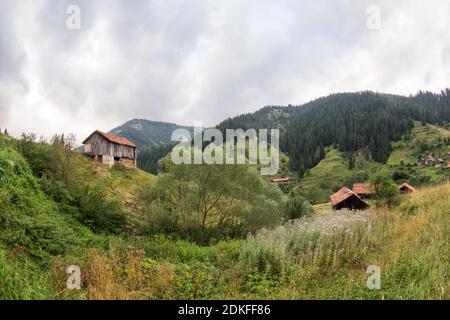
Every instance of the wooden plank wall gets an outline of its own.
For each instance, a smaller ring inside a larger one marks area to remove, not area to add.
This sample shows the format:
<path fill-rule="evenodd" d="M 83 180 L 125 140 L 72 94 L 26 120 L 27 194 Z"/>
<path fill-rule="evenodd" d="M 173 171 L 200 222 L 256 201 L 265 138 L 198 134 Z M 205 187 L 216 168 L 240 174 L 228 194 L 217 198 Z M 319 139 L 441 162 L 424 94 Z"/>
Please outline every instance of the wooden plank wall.
<path fill-rule="evenodd" d="M 91 145 L 89 154 L 94 156 L 97 155 L 111 155 L 115 157 L 133 159 L 135 159 L 135 148 L 128 146 L 116 144 L 109 141 L 99 134 L 93 134 L 86 143 Z"/>

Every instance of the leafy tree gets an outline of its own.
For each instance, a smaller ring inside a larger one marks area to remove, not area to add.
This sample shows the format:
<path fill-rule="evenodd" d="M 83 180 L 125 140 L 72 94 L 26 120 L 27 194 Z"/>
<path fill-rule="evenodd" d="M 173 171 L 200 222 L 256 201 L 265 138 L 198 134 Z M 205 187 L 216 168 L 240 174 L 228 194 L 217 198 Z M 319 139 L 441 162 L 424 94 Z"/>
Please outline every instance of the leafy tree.
<path fill-rule="evenodd" d="M 97 186 L 93 188 L 87 187 L 82 188 L 75 197 L 72 202 L 77 208 L 79 213 L 77 217 L 81 222 L 89 227 L 94 231 L 97 232 L 118 233 L 124 230 L 126 220 L 122 210 L 120 201 L 115 199 L 109 200 L 106 196 L 104 188 Z"/>
<path fill-rule="evenodd" d="M 387 172 L 379 171 L 370 177 L 370 182 L 374 189 L 375 193 L 375 197 L 380 205 L 386 205 L 391 206 L 396 203 L 396 198 L 399 193 L 398 187 L 392 179 Z"/>
<path fill-rule="evenodd" d="M 280 190 L 266 184 L 255 169 L 246 165 L 175 165 L 168 159 L 164 159 L 163 167 L 166 172 L 160 175 L 155 185 L 141 188 L 139 198 L 145 222 L 142 229 L 143 233 L 167 233 L 202 244 L 206 244 L 213 239 L 219 239 L 244 236 L 249 232 L 253 232 L 262 227 L 270 227 L 279 223 L 282 218 L 282 194 Z"/>

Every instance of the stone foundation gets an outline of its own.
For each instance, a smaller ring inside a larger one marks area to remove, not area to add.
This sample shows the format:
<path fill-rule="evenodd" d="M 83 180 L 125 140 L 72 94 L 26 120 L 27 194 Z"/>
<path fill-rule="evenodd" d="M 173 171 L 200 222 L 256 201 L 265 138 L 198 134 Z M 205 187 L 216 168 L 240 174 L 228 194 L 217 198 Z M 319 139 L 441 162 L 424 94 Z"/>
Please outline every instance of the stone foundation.
<path fill-rule="evenodd" d="M 120 163 L 129 168 L 136 168 L 136 165 L 135 160 L 132 159 L 122 158 L 119 160 L 119 164 Z"/>
<path fill-rule="evenodd" d="M 109 165 L 107 166 L 112 167 L 114 164 L 114 157 L 112 156 L 107 155 L 103 155 L 102 157 L 102 161 L 101 163 L 105 165 Z"/>
<path fill-rule="evenodd" d="M 91 158 L 100 163 L 104 165 L 107 165 L 111 168 L 114 164 L 118 163 L 122 164 L 126 167 L 131 168 L 133 169 L 137 167 L 136 165 L 136 161 L 132 159 L 125 158 L 121 158 L 118 160 L 114 160 L 116 159 L 112 156 L 107 155 L 104 155 L 100 156 L 91 156 Z"/>

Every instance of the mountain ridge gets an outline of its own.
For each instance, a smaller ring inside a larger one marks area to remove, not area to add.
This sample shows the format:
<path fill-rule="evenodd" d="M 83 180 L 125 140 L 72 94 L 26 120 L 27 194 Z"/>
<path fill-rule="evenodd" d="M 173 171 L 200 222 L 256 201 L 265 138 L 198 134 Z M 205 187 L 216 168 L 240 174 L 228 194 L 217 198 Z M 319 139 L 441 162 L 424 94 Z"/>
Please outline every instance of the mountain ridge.
<path fill-rule="evenodd" d="M 138 145 L 138 147 L 144 149 L 166 145 L 170 145 L 172 132 L 177 129 L 185 129 L 193 133 L 193 127 L 189 126 L 179 125 L 175 123 L 135 118 L 126 122 L 118 127 L 112 129 L 107 133 L 129 139 Z"/>

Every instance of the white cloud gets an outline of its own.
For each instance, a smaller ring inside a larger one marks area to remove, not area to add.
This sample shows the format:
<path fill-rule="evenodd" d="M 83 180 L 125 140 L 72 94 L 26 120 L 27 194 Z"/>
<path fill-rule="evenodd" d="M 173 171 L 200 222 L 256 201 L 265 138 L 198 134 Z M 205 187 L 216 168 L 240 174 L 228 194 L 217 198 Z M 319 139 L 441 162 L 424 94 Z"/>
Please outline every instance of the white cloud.
<path fill-rule="evenodd" d="M 31 1 L 0 0 L 0 125 L 16 135 L 24 131 L 47 135 L 62 132 L 75 132 L 80 139 L 94 129 L 107 130 L 132 118 L 143 118 L 188 124 L 197 119 L 207 125 L 214 125 L 229 116 L 252 111 L 269 104 L 281 105 L 302 103 L 319 96 L 341 91 L 375 90 L 384 92 L 407 94 L 422 90 L 437 91 L 447 86 L 450 76 L 450 36 L 447 30 L 450 5 L 446 0 L 422 1 L 366 1 L 350 0 L 294 1 L 248 0 L 244 1 L 186 0 L 113 1 L 99 0 L 61 1 L 43 0 Z M 82 27 L 78 32 L 66 29 L 66 6 L 74 3 L 81 7 Z M 372 4 L 381 7 L 381 30 L 370 30 L 366 27 L 367 7 Z"/>

